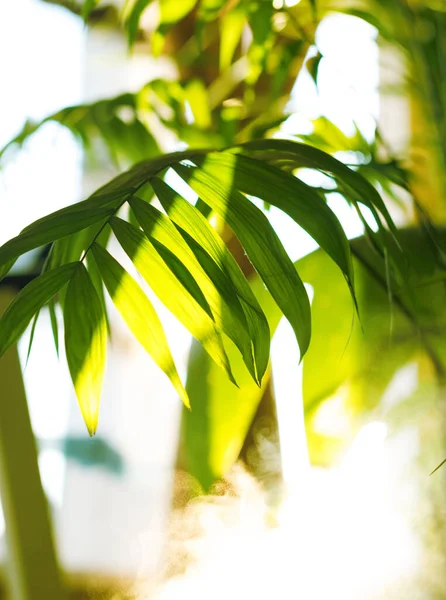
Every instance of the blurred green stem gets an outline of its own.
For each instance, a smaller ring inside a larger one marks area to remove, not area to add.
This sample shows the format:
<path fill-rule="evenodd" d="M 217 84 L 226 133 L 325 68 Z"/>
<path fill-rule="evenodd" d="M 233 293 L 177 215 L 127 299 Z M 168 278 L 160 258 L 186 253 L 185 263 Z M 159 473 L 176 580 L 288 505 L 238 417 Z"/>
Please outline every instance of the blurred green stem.
<path fill-rule="evenodd" d="M 10 597 L 14 600 L 63 600 L 65 596 L 62 585 L 54 547 L 48 506 L 42 487 L 38 465 L 37 449 L 31 425 L 18 355 L 16 347 L 12 347 L 0 360 L 0 376 L 2 396 L 0 403 L 0 491 L 5 521 L 8 556 L 7 573 L 9 581 Z M 2 289 L 0 293 L 0 315 L 14 298 L 10 291 Z"/>

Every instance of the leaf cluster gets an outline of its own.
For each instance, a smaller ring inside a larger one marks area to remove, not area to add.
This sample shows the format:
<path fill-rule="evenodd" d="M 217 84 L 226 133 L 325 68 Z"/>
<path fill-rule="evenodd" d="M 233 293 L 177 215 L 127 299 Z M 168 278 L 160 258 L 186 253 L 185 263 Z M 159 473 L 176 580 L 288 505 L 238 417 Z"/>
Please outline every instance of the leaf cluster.
<path fill-rule="evenodd" d="M 308 145 L 282 140 L 266 140 L 243 144 L 218 152 L 194 150 L 166 155 L 140 162 L 105 185 L 86 200 L 53 213 L 33 223 L 0 248 L 0 270 L 4 277 L 20 255 L 46 244 L 52 245 L 41 275 L 30 283 L 18 294 L 0 321 L 0 356 L 16 341 L 44 305 L 49 304 L 54 316 L 54 303 L 57 299 L 63 307 L 66 357 L 84 419 L 91 434 L 96 431 L 102 383 L 106 364 L 107 320 L 105 289 L 132 333 L 171 381 L 186 406 L 191 403 L 177 372 L 160 320 L 149 298 L 138 282 L 106 248 L 112 234 L 150 288 L 197 340 L 234 385 L 238 385 L 226 348 L 228 339 L 240 356 L 253 382 L 260 387 L 268 366 L 270 335 L 267 319 L 245 276 L 216 231 L 202 213 L 215 214 L 230 227 L 275 303 L 293 327 L 302 357 L 308 351 L 311 335 L 311 314 L 309 300 L 301 279 L 268 219 L 253 200 L 260 199 L 280 209 L 311 235 L 341 271 L 355 304 L 355 287 L 350 248 L 341 225 L 321 195 L 294 175 L 292 171 L 303 167 L 316 169 L 328 174 L 348 191 L 352 203 L 361 215 L 360 205 L 369 207 L 376 220 L 376 231 L 369 227 L 370 239 L 378 253 L 391 247 L 391 268 L 402 269 L 398 242 L 387 243 L 385 224 L 394 232 L 394 225 L 377 191 L 362 177 L 329 155 Z M 165 176 L 172 169 L 182 181 L 182 185 L 172 187 Z M 184 198 L 192 191 L 199 200 L 195 205 Z M 130 211 L 128 220 L 121 218 L 124 206 Z M 57 342 L 57 320 L 52 318 L 53 328 Z"/>

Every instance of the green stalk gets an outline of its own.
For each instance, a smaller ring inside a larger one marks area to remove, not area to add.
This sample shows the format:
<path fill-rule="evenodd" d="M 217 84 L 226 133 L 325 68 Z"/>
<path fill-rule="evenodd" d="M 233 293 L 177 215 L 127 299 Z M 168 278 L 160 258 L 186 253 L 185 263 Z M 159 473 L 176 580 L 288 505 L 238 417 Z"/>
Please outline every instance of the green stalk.
<path fill-rule="evenodd" d="M 42 487 L 38 465 L 37 450 L 29 415 L 18 355 L 16 347 L 12 347 L 0 360 L 0 491 L 6 527 L 7 555 L 7 573 L 11 599 L 16 600 L 61 600 L 66 597 L 63 589 L 54 546 L 48 506 Z M 2 314 L 14 296 L 9 290 L 0 290 L 0 314 Z"/>

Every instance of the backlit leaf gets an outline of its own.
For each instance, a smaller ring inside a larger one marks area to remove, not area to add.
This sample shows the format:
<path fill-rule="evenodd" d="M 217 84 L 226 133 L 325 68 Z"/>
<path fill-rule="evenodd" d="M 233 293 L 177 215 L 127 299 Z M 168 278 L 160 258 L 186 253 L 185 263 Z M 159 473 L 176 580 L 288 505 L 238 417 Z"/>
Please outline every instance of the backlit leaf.
<path fill-rule="evenodd" d="M 77 264 L 69 264 L 46 272 L 38 277 L 34 279 L 21 290 L 14 299 L 0 320 L 0 356 L 2 356 L 5 352 L 23 333 L 33 317 L 68 281 L 73 274 L 76 268 Z"/>
<path fill-rule="evenodd" d="M 220 70 L 223 71 L 230 67 L 237 46 L 240 42 L 243 30 L 247 20 L 246 11 L 239 5 L 225 15 L 220 21 Z"/>
<path fill-rule="evenodd" d="M 175 164 L 174 169 L 186 180 L 193 190 L 227 222 L 243 246 L 250 260 L 286 317 L 290 322 L 296 335 L 302 358 L 310 343 L 311 331 L 310 306 L 307 294 L 300 278 L 277 235 L 264 214 L 239 192 L 233 188 L 230 181 L 222 182 L 217 176 L 209 174 L 201 169 L 194 169 Z"/>
<path fill-rule="evenodd" d="M 156 312 L 147 296 L 136 282 L 114 258 L 101 245 L 93 244 L 92 251 L 106 287 L 116 307 L 131 331 L 155 362 L 164 372 L 168 376 L 183 402 L 188 407 L 190 406 L 189 399 L 177 372 L 162 325 Z"/>
<path fill-rule="evenodd" d="M 243 192 L 261 199 L 285 212 L 310 235 L 331 257 L 341 269 L 353 290 L 353 273 L 350 250 L 346 236 L 336 216 L 316 192 L 310 187 L 293 176 L 271 166 L 244 156 L 239 156 L 229 153 L 223 152 L 211 154 L 202 161 L 201 168 L 221 180 L 227 186 L 231 186 Z"/>
<path fill-rule="evenodd" d="M 176 0 L 159 0 L 160 10 L 160 24 L 172 24 L 177 22 L 186 16 L 194 7 L 198 0 L 181 0 L 181 3 Z"/>
<path fill-rule="evenodd" d="M 215 231 L 199 211 L 178 194 L 162 180 L 154 177 L 152 185 L 162 206 L 188 242 L 202 266 L 206 270 L 213 281 L 217 281 L 223 278 L 221 286 L 228 289 L 232 283 L 246 317 L 249 332 L 252 340 L 258 378 L 261 381 L 267 366 L 269 357 L 270 335 L 267 321 L 259 304 L 239 266 L 219 235 Z M 210 262 L 204 255 L 204 250 L 213 262 Z M 190 244 L 192 239 L 196 245 Z"/>
<path fill-rule="evenodd" d="M 256 381 L 256 372 L 253 359 L 251 339 L 249 335 L 246 318 L 231 282 L 219 276 L 220 272 L 217 270 L 213 273 L 206 272 L 191 249 L 173 223 L 156 208 L 137 198 L 132 198 L 129 202 L 142 228 L 163 258 L 171 259 L 169 263 L 172 268 L 172 255 L 184 266 L 198 286 L 211 312 L 210 315 L 214 320 L 219 330 L 223 331 L 238 347 L 252 376 Z M 197 301 L 201 299 L 195 295 L 193 290 L 186 286 Z M 168 250 L 172 254 L 167 256 L 164 249 Z M 177 277 L 185 284 L 184 279 Z M 163 246 L 158 246 L 157 242 Z"/>
<path fill-rule="evenodd" d="M 207 351 L 220 366 L 225 369 L 230 379 L 234 381 L 230 366 L 220 336 L 212 319 L 190 294 L 173 273 L 152 244 L 142 232 L 119 218 L 113 217 L 111 221 L 112 229 L 121 245 L 150 287 L 168 309 L 177 317 L 196 339 L 200 341 Z"/>
<path fill-rule="evenodd" d="M 90 435 L 94 435 L 97 427 L 99 408 L 106 362 L 107 331 L 104 310 L 87 270 L 82 263 L 79 263 L 69 283 L 66 295 L 64 310 L 65 346 L 67 361 L 82 414 Z"/>
<path fill-rule="evenodd" d="M 124 5 L 123 10 L 123 14 L 124 20 L 127 26 L 127 29 L 129 45 L 132 46 L 138 33 L 139 21 L 144 11 L 153 0 L 127 0 Z"/>
<path fill-rule="evenodd" d="M 227 379 L 222 371 L 217 368 L 197 344 L 193 344 L 190 351 L 186 389 L 194 401 L 194 411 L 183 411 L 183 424 L 182 433 L 185 467 L 200 483 L 206 491 L 217 480 L 225 476 L 238 458 L 254 416 L 270 379 L 270 369 L 266 371 L 261 388 L 257 387 L 249 376 L 240 359 L 228 347 L 228 353 L 240 388 L 236 389 Z M 251 281 L 253 291 L 258 299 L 273 334 L 282 316 L 281 312 L 258 276 Z M 298 401 L 298 390 L 296 390 L 296 401 Z"/>

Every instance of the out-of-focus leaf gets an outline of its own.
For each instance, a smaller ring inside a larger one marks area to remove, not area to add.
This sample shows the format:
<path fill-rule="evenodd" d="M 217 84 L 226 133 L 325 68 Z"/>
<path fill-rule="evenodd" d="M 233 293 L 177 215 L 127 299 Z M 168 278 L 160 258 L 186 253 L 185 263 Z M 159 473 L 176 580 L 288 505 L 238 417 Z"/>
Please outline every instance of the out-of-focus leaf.
<path fill-rule="evenodd" d="M 192 79 L 185 87 L 185 98 L 189 104 L 197 127 L 201 129 L 206 129 L 210 127 L 212 122 L 211 117 L 208 94 L 203 82 L 197 79 Z"/>
<path fill-rule="evenodd" d="M 166 248 L 173 256 L 181 257 L 181 262 L 198 285 L 211 311 L 212 316 L 219 330 L 225 333 L 238 347 L 253 378 L 257 379 L 252 352 L 252 346 L 245 314 L 242 308 L 232 283 L 219 276 L 221 272 L 217 269 L 212 272 L 206 272 L 191 249 L 172 222 L 164 215 L 154 207 L 137 198 L 132 198 L 129 202 L 143 230 L 163 257 L 162 247 Z M 201 248 L 205 261 L 207 252 Z M 158 246 L 157 241 L 163 247 Z"/>
<path fill-rule="evenodd" d="M 312 121 L 313 131 L 311 134 L 303 135 L 299 135 L 299 139 L 309 144 L 327 152 L 332 153 L 341 151 L 360 152 L 366 153 L 370 152 L 370 145 L 365 140 L 357 126 L 354 136 L 347 135 L 337 126 L 324 116 L 322 116 Z"/>
<path fill-rule="evenodd" d="M 314 56 L 313 56 L 306 61 L 305 65 L 313 80 L 316 85 L 318 84 L 318 76 L 319 66 L 323 56 L 319 52 Z"/>
<path fill-rule="evenodd" d="M 408 248 L 411 273 L 405 287 L 397 287 L 395 282 L 391 282 L 393 297 L 390 305 L 388 294 L 385 263 L 369 246 L 363 237 L 351 242 L 354 258 L 357 294 L 362 326 L 352 323 L 351 311 L 346 310 L 347 293 L 342 284 L 342 279 L 319 251 L 299 260 L 298 266 L 304 280 L 312 285 L 314 292 L 312 307 L 313 331 L 312 343 L 304 362 L 303 388 L 310 455 L 313 462 L 323 464 L 333 460 L 351 439 L 360 423 L 360 416 L 376 408 L 387 386 L 397 370 L 407 363 L 427 356 L 439 374 L 446 373 L 446 345 L 443 340 L 446 329 L 446 292 L 438 277 L 444 277 L 444 270 L 437 265 L 435 254 L 423 229 L 400 231 L 404 247 Z M 327 421 L 321 418 L 326 403 L 345 416 L 337 428 L 335 418 Z"/>
<path fill-rule="evenodd" d="M 232 189 L 232 180 L 223 180 L 201 169 L 193 169 L 178 165 L 173 166 L 180 176 L 184 178 L 194 191 L 226 221 L 240 241 L 253 265 L 294 329 L 302 357 L 305 353 L 309 344 L 311 333 L 310 307 L 307 294 L 300 278 L 274 230 L 263 213 L 236 189 Z"/>
<path fill-rule="evenodd" d="M 19 292 L 0 320 L 0 356 L 2 356 L 11 345 L 16 342 L 25 330 L 33 316 L 59 291 L 62 286 L 66 284 L 76 269 L 77 264 L 69 264 L 47 272 L 34 279 Z"/>
<path fill-rule="evenodd" d="M 185 405 L 190 408 L 189 399 L 177 372 L 162 325 L 155 310 L 147 296 L 136 282 L 110 254 L 101 246 L 95 243 L 92 248 L 93 255 L 98 265 L 101 275 L 109 293 L 116 307 L 131 331 L 155 362 L 169 378 Z"/>
<path fill-rule="evenodd" d="M 83 18 L 85 22 L 88 18 L 90 14 L 98 3 L 99 0 L 84 0 L 82 7 L 82 18 Z"/>
<path fill-rule="evenodd" d="M 219 12 L 224 8 L 227 1 L 225 0 L 200 0 L 198 8 L 198 18 L 201 20 L 208 21 L 212 20 L 217 17 Z"/>
<path fill-rule="evenodd" d="M 228 346 L 228 352 L 240 389 L 235 388 L 224 375 L 210 360 L 198 344 L 193 344 L 189 358 L 186 388 L 194 401 L 194 411 L 183 411 L 182 428 L 182 454 L 187 469 L 207 491 L 215 481 L 227 474 L 230 468 L 238 458 L 250 426 L 270 378 L 270 370 L 266 371 L 260 390 L 254 383 L 245 369 L 239 356 Z M 282 315 L 260 278 L 256 277 L 252 283 L 252 289 L 268 319 L 269 326 L 273 335 Z M 299 394 L 296 390 L 296 402 Z"/>
<path fill-rule="evenodd" d="M 259 304 L 239 266 L 223 241 L 200 212 L 160 179 L 154 178 L 151 182 L 159 200 L 172 221 L 178 228 L 189 244 L 204 269 L 214 281 L 223 277 L 222 287 L 226 289 L 233 284 L 246 317 L 250 336 L 252 340 L 258 379 L 261 380 L 266 369 L 269 356 L 270 336 L 268 324 Z M 209 256 L 213 262 L 209 262 Z M 206 257 L 203 250 L 207 253 Z"/>
<path fill-rule="evenodd" d="M 220 55 L 219 59 L 220 63 L 220 70 L 223 71 L 230 67 L 237 46 L 240 42 L 244 26 L 245 26 L 247 19 L 246 11 L 242 5 L 237 5 L 234 9 L 226 13 L 223 19 L 220 20 Z"/>
<path fill-rule="evenodd" d="M 48 116 L 39 122 L 33 123 L 27 122 L 19 133 L 4 147 L 0 151 L 0 158 L 9 148 L 22 145 L 41 127 L 50 122 L 56 123 L 66 128 L 80 141 L 87 152 L 87 156 L 93 163 L 97 163 L 102 154 L 99 150 L 106 149 L 106 159 L 111 158 L 119 167 L 123 160 L 123 166 L 157 155 L 159 151 L 157 143 L 145 124 L 145 118 L 147 111 L 141 111 L 140 98 L 145 88 L 135 94 L 127 93 L 89 104 L 69 106 Z"/>
<path fill-rule="evenodd" d="M 176 0 L 159 0 L 160 10 L 160 23 L 164 25 L 176 23 L 183 18 L 193 9 L 197 2 L 197 0 L 182 0 L 180 3 Z"/>
<path fill-rule="evenodd" d="M 249 71 L 247 77 L 247 82 L 251 84 L 255 83 L 261 74 L 264 67 L 267 54 L 273 44 L 273 33 L 271 25 L 271 21 L 274 11 L 272 2 L 259 1 L 251 3 L 248 22 L 252 32 L 253 40 L 248 52 L 248 57 L 250 65 Z"/>
<path fill-rule="evenodd" d="M 144 11 L 153 0 L 126 0 L 123 7 L 123 17 L 127 27 L 127 30 L 129 45 L 132 46 L 138 32 L 139 21 Z"/>
<path fill-rule="evenodd" d="M 170 311 L 177 317 L 196 339 L 200 341 L 209 354 L 226 372 L 230 379 L 234 381 L 230 365 L 219 334 L 212 319 L 188 292 L 161 257 L 155 248 L 142 232 L 120 219 L 114 217 L 111 221 L 112 228 L 118 240 L 138 270 L 154 292 Z"/>
<path fill-rule="evenodd" d="M 68 286 L 64 308 L 65 346 L 67 361 L 82 414 L 90 435 L 94 435 L 97 427 L 99 408 L 106 363 L 107 330 L 104 310 L 87 270 L 82 263 L 78 264 Z"/>
<path fill-rule="evenodd" d="M 43 448 L 55 446 L 58 450 L 63 452 L 66 458 L 79 464 L 83 467 L 98 467 L 108 472 L 118 476 L 123 474 L 125 470 L 125 460 L 123 455 L 106 439 L 97 436 L 92 439 L 81 437 L 68 436 L 62 440 L 53 442 L 46 439 L 41 444 Z"/>

